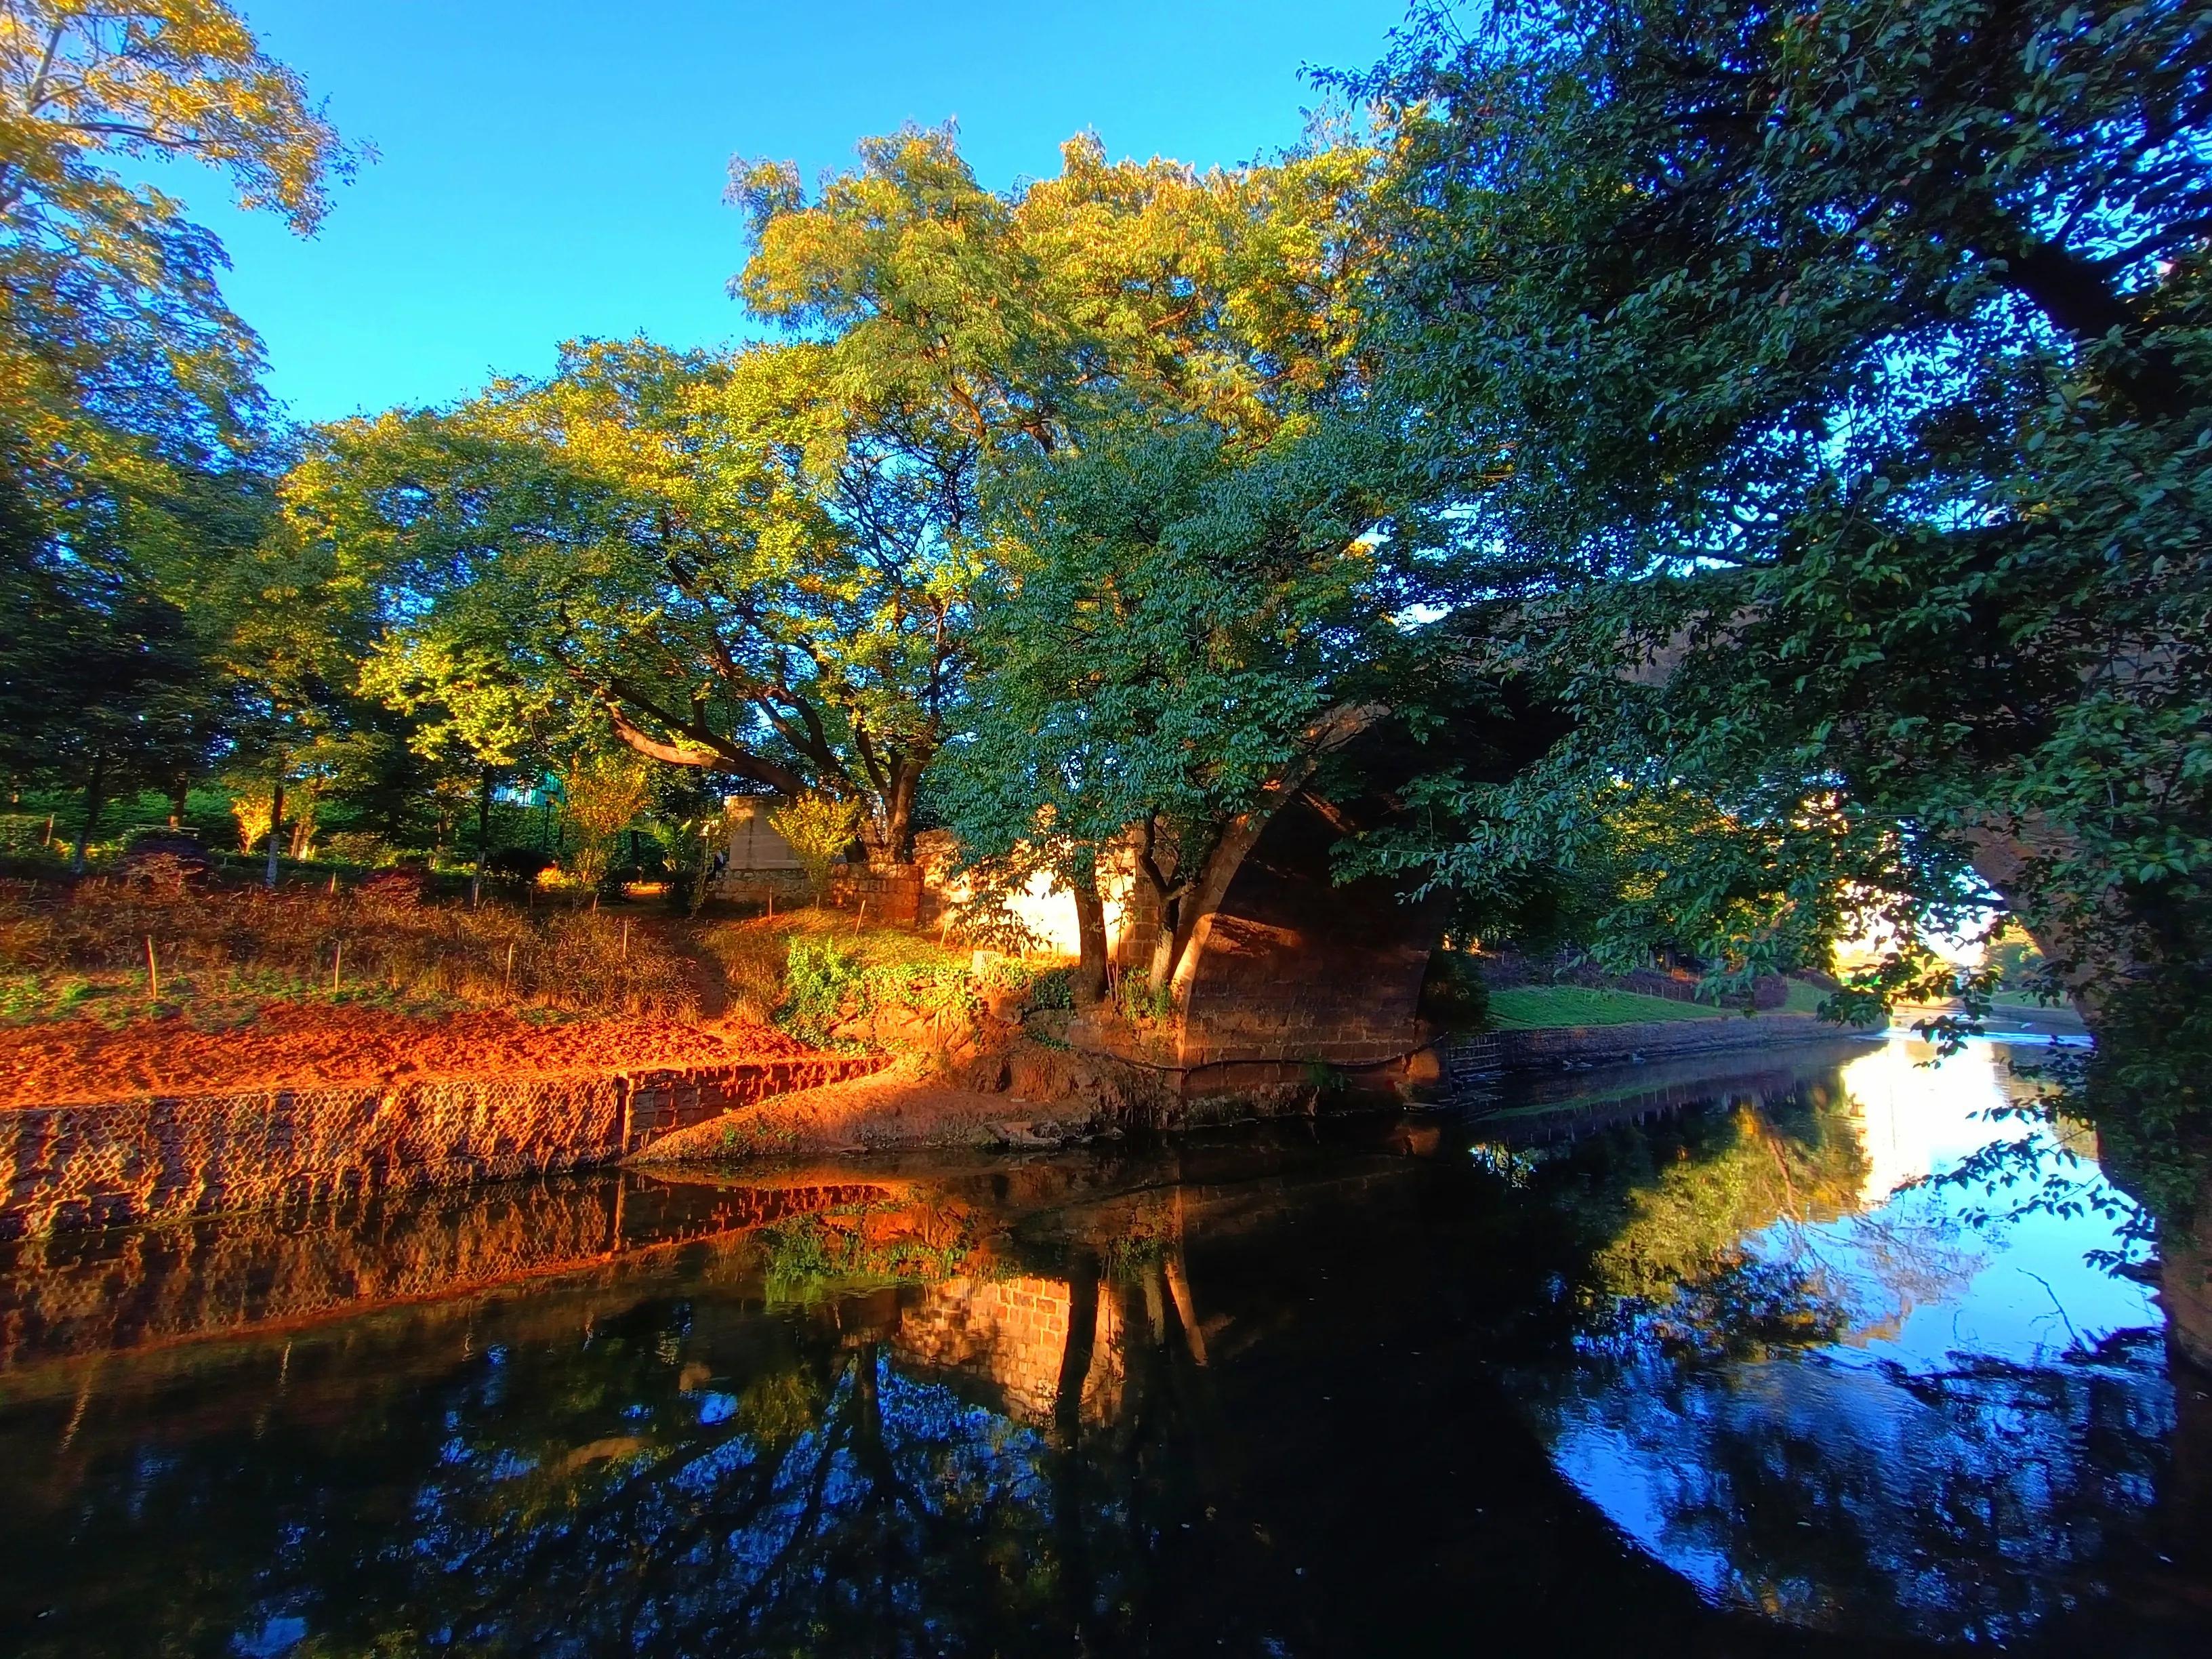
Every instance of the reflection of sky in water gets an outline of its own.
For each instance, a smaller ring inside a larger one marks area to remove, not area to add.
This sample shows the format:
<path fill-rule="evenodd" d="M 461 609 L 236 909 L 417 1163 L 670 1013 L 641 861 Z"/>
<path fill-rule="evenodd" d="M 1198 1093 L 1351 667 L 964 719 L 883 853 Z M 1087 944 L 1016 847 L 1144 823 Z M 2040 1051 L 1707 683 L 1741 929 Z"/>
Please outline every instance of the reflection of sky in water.
<path fill-rule="evenodd" d="M 2146 1287 L 2085 1261 L 2086 1252 L 2120 1248 L 2121 1215 L 2015 1212 L 2032 1187 L 1919 1182 L 2027 1127 L 1987 1115 L 2007 1101 L 2003 1052 L 1986 1041 L 1932 1068 L 1926 1044 L 1900 1036 L 1847 1066 L 1843 1076 L 1869 1164 L 1860 1213 L 1826 1223 L 1783 1218 L 1743 1241 L 1755 1261 L 1790 1268 L 1848 1311 L 1840 1344 L 1734 1362 L 1695 1361 L 1645 1338 L 1590 1345 L 1573 1371 L 1528 1380 L 1532 1408 L 1559 1468 L 1628 1534 L 1714 1599 L 1814 1626 L 1934 1637 L 2006 1639 L 2099 1589 L 2108 1559 L 2140 1535 L 2172 1411 L 2156 1343 L 2119 1343 L 2093 1361 L 2085 1353 L 2117 1332 L 2157 1328 L 2161 1315 Z M 2058 1140 L 2039 1127 L 2035 1133 L 2045 1167 L 2066 1167 Z M 1973 1225 L 1975 1211 L 2007 1218 Z"/>
<path fill-rule="evenodd" d="M 2092 1346 L 2115 1330 L 2158 1327 L 2162 1318 L 2148 1288 L 2091 1262 L 2088 1252 L 2120 1249 L 2123 1218 L 2134 1206 L 2100 1181 L 2117 1213 L 2067 1216 L 2034 1209 L 1977 1227 L 1966 1219 L 1972 1212 L 2016 1212 L 2033 1187 L 1936 1182 L 1897 1193 L 1899 1183 L 1949 1170 L 1990 1140 L 2020 1136 L 2027 1127 L 2021 1121 L 1992 1121 L 1990 1114 L 2006 1104 L 2003 1047 L 1978 1040 L 1948 1060 L 1929 1066 L 1927 1044 L 1899 1037 L 1844 1068 L 1844 1088 L 1856 1104 L 1872 1171 L 1863 1190 L 1869 1212 L 1824 1226 L 1799 1229 L 1786 1223 L 1753 1243 L 1755 1249 L 1790 1248 L 1792 1233 L 1855 1287 L 1854 1303 L 1871 1316 L 1853 1345 L 1870 1358 L 1923 1368 L 1944 1365 L 1954 1353 L 2027 1364 L 2058 1358 L 2071 1346 Z M 1972 1273 L 1965 1283 L 1946 1282 L 1934 1298 L 1922 1301 L 1898 1281 L 1917 1266 L 1915 1245 L 1921 1253 L 1951 1256 Z M 2075 1164 L 2045 1127 L 2033 1129 L 2045 1170 L 2093 1178 L 2086 1155 Z M 1902 1324 L 1889 1328 L 1884 1314 L 1902 1315 Z"/>

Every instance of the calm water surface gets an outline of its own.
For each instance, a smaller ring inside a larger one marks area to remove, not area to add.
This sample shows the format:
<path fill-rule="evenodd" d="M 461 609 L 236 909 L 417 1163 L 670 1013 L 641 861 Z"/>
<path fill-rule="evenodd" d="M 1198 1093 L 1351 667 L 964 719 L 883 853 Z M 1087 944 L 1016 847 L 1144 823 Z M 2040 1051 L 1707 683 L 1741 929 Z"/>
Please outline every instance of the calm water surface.
<path fill-rule="evenodd" d="M 2083 1189 L 2071 1212 L 2008 1216 L 2033 1184 L 1941 1178 L 2014 1126 L 1985 1115 L 2022 1091 L 1991 1042 L 1934 1069 L 1902 1038 L 1735 1077 L 1636 1072 L 1526 1090 L 1491 1116 L 1238 1133 L 1090 1155 L 862 1159 L 779 1171 L 581 1178 L 21 1249 L 0 1261 L 0 1650 L 33 1656 L 1158 1652 L 1860 1654 L 1943 1647 L 2115 1656 L 2212 1653 L 2212 1381 L 2170 1360 L 2154 1263 L 2110 1272 L 2131 1206 L 2097 1177 L 2094 1145 L 2045 1131 L 2031 1155 Z"/>

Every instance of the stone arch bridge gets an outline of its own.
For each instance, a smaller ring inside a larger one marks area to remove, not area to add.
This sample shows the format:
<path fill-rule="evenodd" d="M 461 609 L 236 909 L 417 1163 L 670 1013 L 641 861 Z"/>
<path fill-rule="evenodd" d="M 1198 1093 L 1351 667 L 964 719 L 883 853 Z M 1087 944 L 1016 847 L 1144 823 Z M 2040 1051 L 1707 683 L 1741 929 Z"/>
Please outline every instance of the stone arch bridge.
<path fill-rule="evenodd" d="M 1402 787 L 1415 775 L 1456 763 L 1468 777 L 1503 781 L 1547 750 L 1565 728 L 1555 714 L 1503 694 L 1488 718 L 1465 722 L 1450 739 L 1419 744 L 1388 711 L 1376 709 L 1305 779 L 1225 839 L 1192 898 L 1198 907 L 1172 980 L 1170 1018 L 1142 1045 L 1103 1024 L 1078 1021 L 1070 1041 L 1161 1071 L 1176 1092 L 1190 1097 L 1306 1083 L 1317 1066 L 1343 1074 L 1356 1086 L 1393 1088 L 1436 1077 L 1435 1030 L 1422 1014 L 1423 988 L 1446 921 L 1444 901 L 1413 898 L 1388 877 L 1336 879 L 1336 857 L 1347 838 L 1403 817 Z M 1116 951 L 1121 966 L 1137 972 L 1158 933 L 1158 917 L 1139 915 Z"/>

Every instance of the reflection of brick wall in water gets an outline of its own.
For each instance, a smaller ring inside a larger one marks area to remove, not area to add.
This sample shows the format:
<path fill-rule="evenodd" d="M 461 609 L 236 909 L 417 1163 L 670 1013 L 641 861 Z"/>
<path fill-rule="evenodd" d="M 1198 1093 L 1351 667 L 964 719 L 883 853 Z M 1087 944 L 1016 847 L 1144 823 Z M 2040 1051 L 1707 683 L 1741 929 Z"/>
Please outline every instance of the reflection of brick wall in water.
<path fill-rule="evenodd" d="M 665 1244 L 739 1234 L 791 1216 L 886 1199 L 884 1188 L 852 1182 L 755 1188 L 667 1183 L 628 1175 L 602 1179 L 507 1184 L 471 1193 L 391 1192 L 365 1200 L 100 1233 L 64 1233 L 0 1248 L 0 1371 L 39 1361 L 221 1335 L 350 1314 L 383 1305 L 458 1295 L 532 1275 L 572 1271 Z"/>
<path fill-rule="evenodd" d="M 916 1302 L 902 1310 L 893 1347 L 901 1362 L 916 1368 L 952 1372 L 988 1382 L 1003 1395 L 1009 1414 L 1032 1422 L 1048 1420 L 1054 1413 L 1068 1334 L 1072 1295 L 1065 1281 L 1028 1276 L 994 1279 L 954 1278 L 925 1288 Z M 1118 1410 L 1123 1376 L 1122 1328 L 1112 1297 L 1101 1289 L 1091 1363 L 1083 1386 L 1082 1411 L 1086 1421 L 1109 1421 Z"/>
<path fill-rule="evenodd" d="M 612 1074 L 433 1080 L 167 1098 L 94 1105 L 24 1108 L 0 1114 L 0 1239 L 238 1211 L 408 1187 L 453 1187 L 611 1163 L 664 1135 L 772 1095 L 863 1073 L 882 1064 L 872 1057 L 823 1055 Z"/>

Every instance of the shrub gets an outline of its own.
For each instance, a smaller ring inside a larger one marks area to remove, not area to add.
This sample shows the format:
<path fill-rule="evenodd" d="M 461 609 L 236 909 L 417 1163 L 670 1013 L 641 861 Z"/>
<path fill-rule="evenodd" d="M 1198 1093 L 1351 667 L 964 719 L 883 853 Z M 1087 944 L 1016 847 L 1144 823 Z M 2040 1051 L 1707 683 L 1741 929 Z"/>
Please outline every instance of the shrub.
<path fill-rule="evenodd" d="M 560 779 L 568 817 L 579 834 L 573 871 L 581 886 L 596 890 L 607 870 L 615 839 L 646 809 L 650 801 L 650 783 L 643 763 L 628 754 L 599 753 L 580 757 L 561 773 Z"/>
<path fill-rule="evenodd" d="M 348 830 L 332 832 L 323 838 L 322 848 L 326 860 L 340 864 L 367 868 L 378 867 L 393 861 L 397 853 L 385 836 L 373 831 Z"/>
<path fill-rule="evenodd" d="M 1055 967 L 1036 974 L 1029 983 L 1028 1001 L 1030 1007 L 1039 1010 L 1069 1010 L 1074 1006 L 1075 969 L 1066 967 Z"/>
<path fill-rule="evenodd" d="M 785 969 L 786 1000 L 777 1013 L 785 1028 L 804 1039 L 818 1044 L 827 1041 L 829 1027 L 836 1021 L 848 997 L 860 988 L 861 975 L 856 958 L 828 939 L 799 939 L 791 944 Z"/>
<path fill-rule="evenodd" d="M 825 890 L 832 864 L 848 848 L 857 834 L 860 810 L 858 805 L 818 794 L 806 793 L 768 813 L 769 823 L 792 849 L 803 867 L 817 901 Z"/>
<path fill-rule="evenodd" d="M 1155 993 L 1141 974 L 1123 974 L 1116 981 L 1115 1003 L 1121 1017 L 1132 1024 L 1143 1025 L 1165 1021 L 1173 1014 L 1172 988 L 1164 987 Z"/>

